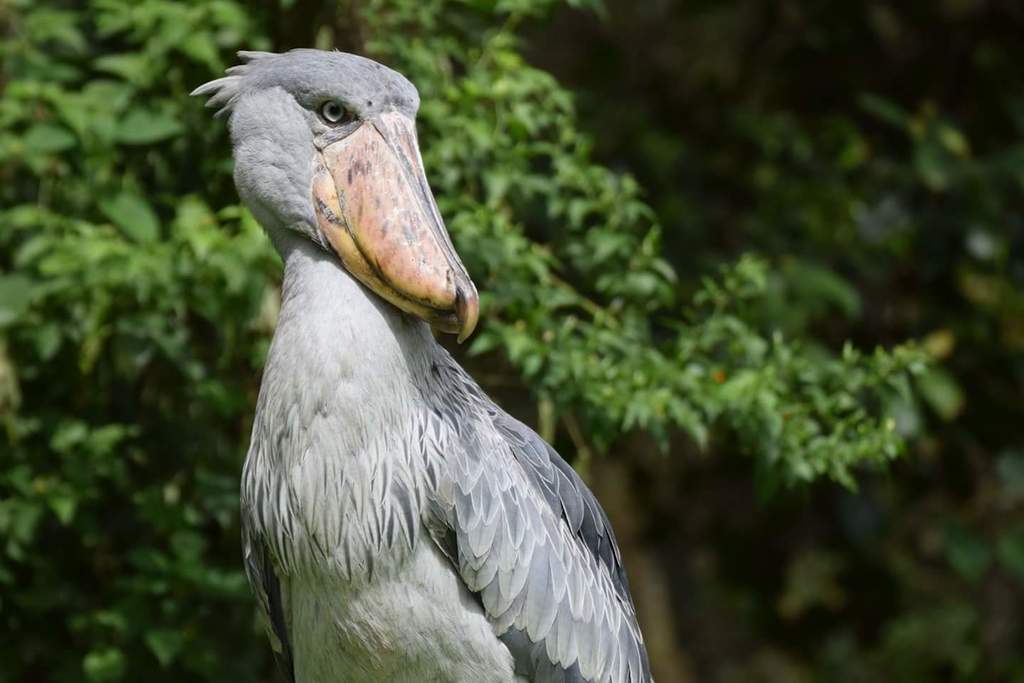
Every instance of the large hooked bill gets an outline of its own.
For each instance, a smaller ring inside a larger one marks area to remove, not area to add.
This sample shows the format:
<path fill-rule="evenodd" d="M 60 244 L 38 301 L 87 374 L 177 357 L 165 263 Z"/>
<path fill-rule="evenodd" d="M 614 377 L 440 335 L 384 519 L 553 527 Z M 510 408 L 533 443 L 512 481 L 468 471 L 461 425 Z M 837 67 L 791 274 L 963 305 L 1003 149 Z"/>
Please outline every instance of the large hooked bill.
<path fill-rule="evenodd" d="M 386 112 L 365 121 L 347 137 L 325 146 L 317 156 L 312 185 L 313 200 L 320 230 L 349 272 L 366 286 L 397 307 L 424 320 L 441 331 L 457 334 L 460 343 L 471 334 L 478 320 L 479 301 L 477 291 L 452 244 L 426 180 L 413 120 L 398 112 Z"/>

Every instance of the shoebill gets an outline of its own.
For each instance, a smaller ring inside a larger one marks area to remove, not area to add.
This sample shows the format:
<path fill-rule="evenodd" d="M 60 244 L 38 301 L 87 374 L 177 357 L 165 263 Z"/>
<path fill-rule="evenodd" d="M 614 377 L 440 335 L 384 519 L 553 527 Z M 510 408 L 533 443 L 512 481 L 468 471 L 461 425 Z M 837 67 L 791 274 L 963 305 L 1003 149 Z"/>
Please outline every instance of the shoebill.
<path fill-rule="evenodd" d="M 447 233 L 424 172 L 414 125 L 420 96 L 401 74 L 358 55 L 296 49 L 283 54 L 239 52 L 242 64 L 194 91 L 227 118 L 233 149 L 236 190 L 266 231 L 284 262 L 281 310 L 265 368 L 241 488 L 244 563 L 266 623 L 272 646 L 287 679 L 295 683 L 470 681 L 475 682 L 536 681 L 638 682 L 652 679 L 617 543 L 605 513 L 580 478 L 538 434 L 500 409 L 435 340 L 431 328 L 466 339 L 478 321 L 478 294 Z"/>

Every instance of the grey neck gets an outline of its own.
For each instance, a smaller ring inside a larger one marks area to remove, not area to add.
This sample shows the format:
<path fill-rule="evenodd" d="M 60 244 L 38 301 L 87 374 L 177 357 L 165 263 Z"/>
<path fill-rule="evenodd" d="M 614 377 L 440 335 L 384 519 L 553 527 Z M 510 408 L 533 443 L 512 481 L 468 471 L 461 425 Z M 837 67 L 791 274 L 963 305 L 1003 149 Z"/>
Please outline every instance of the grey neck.
<path fill-rule="evenodd" d="M 370 407 L 401 401 L 416 401 L 419 388 L 427 378 L 432 361 L 444 352 L 434 339 L 426 323 L 403 313 L 368 290 L 346 271 L 336 256 L 300 236 L 278 239 L 277 245 L 285 263 L 281 311 L 265 374 L 265 382 L 291 384 L 291 388 L 319 403 L 309 409 L 323 409 L 347 402 Z"/>

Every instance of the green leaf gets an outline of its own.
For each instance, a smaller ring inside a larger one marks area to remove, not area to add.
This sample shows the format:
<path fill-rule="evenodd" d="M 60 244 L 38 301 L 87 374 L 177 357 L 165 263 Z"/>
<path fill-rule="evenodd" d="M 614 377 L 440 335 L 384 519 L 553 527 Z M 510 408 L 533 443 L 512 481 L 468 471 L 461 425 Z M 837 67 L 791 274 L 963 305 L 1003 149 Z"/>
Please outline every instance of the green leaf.
<path fill-rule="evenodd" d="M 93 651 L 84 656 L 83 669 L 88 680 L 94 683 L 107 683 L 120 680 L 123 676 L 125 667 L 124 656 L 121 650 L 117 648 L 108 648 L 103 650 Z"/>
<path fill-rule="evenodd" d="M 115 134 L 118 141 L 127 144 L 135 144 L 139 145 L 152 144 L 179 135 L 183 130 L 182 124 L 175 118 L 167 114 L 133 107 L 128 113 L 118 124 Z"/>
<path fill-rule="evenodd" d="M 142 85 L 147 84 L 150 78 L 150 66 L 151 60 L 149 56 L 141 53 L 111 54 L 102 56 L 93 61 L 93 65 L 98 70 L 119 76 L 127 81 Z"/>
<path fill-rule="evenodd" d="M 66 526 L 73 520 L 77 506 L 78 501 L 66 491 L 52 493 L 48 498 L 48 503 L 56 515 L 60 522 Z"/>
<path fill-rule="evenodd" d="M 74 147 L 77 143 L 77 138 L 65 128 L 50 124 L 41 123 L 31 126 L 22 138 L 22 143 L 29 155 L 42 154 L 52 154 L 62 152 Z"/>
<path fill-rule="evenodd" d="M 145 636 L 145 642 L 156 657 L 162 667 L 167 668 L 176 658 L 184 646 L 184 636 L 178 632 L 168 629 L 160 629 L 147 632 Z"/>
<path fill-rule="evenodd" d="M 217 48 L 216 39 L 207 32 L 192 32 L 179 46 L 182 51 L 193 59 L 208 67 L 211 72 L 221 71 L 223 67 Z"/>
<path fill-rule="evenodd" d="M 963 410 L 965 403 L 964 393 L 956 379 L 947 371 L 934 365 L 915 378 L 921 394 L 930 407 L 943 419 L 949 421 L 957 417 Z"/>
<path fill-rule="evenodd" d="M 937 134 L 939 140 L 946 150 L 955 156 L 963 158 L 969 156 L 970 152 L 970 146 L 966 138 L 962 132 L 956 128 L 948 124 L 941 124 L 938 129 Z"/>
<path fill-rule="evenodd" d="M 926 187 L 935 192 L 941 192 L 946 190 L 952 181 L 953 167 L 951 160 L 940 144 L 928 138 L 917 145 L 914 152 L 914 164 L 921 180 Z"/>
<path fill-rule="evenodd" d="M 77 53 L 85 50 L 87 46 L 87 41 L 76 25 L 81 18 L 80 14 L 76 12 L 55 10 L 41 7 L 37 12 L 29 14 L 24 24 L 24 31 L 35 41 L 41 42 L 50 41 L 58 42 L 66 49 L 70 49 Z"/>
<path fill-rule="evenodd" d="M 114 197 L 100 202 L 100 209 L 107 217 L 129 237 L 137 242 L 144 243 L 155 241 L 159 235 L 160 226 L 158 218 L 153 210 L 147 202 L 137 195 L 129 192 L 122 192 Z"/>
<path fill-rule="evenodd" d="M 845 316 L 852 319 L 859 317 L 861 310 L 861 301 L 858 291 L 845 279 L 833 271 L 802 260 L 795 260 L 783 271 L 790 280 L 790 285 L 804 298 L 808 301 L 806 308 L 813 308 L 818 299 L 823 303 L 833 304 L 841 310 Z"/>
<path fill-rule="evenodd" d="M 27 276 L 19 274 L 12 274 L 8 275 L 0 275 L 0 329 L 19 320 L 28 308 L 33 297 L 35 282 Z"/>
<path fill-rule="evenodd" d="M 909 113 L 894 102 L 881 96 L 869 93 L 863 93 L 858 98 L 858 103 L 862 109 L 883 121 L 895 127 L 903 129 L 908 126 L 910 119 Z"/>

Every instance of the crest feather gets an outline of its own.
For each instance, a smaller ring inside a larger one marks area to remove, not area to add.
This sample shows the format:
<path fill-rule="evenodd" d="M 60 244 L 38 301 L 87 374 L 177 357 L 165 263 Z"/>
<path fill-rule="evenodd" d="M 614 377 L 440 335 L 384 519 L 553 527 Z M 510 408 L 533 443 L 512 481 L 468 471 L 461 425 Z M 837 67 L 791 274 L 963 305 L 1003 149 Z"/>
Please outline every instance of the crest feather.
<path fill-rule="evenodd" d="M 215 117 L 221 117 L 229 114 L 241 91 L 242 81 L 249 71 L 253 63 L 267 58 L 276 56 L 275 53 L 256 51 L 238 51 L 237 56 L 244 63 L 226 68 L 226 76 L 207 82 L 193 90 L 189 95 L 199 97 L 210 96 L 205 105 L 209 108 L 216 108 Z"/>

